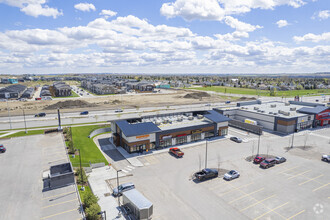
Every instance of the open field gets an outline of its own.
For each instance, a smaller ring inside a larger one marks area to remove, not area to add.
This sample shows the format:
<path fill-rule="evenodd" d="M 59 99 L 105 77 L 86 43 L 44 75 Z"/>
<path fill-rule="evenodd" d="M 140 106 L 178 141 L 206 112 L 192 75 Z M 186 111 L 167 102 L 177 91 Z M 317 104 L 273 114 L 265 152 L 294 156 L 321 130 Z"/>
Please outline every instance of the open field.
<path fill-rule="evenodd" d="M 270 96 L 270 91 L 268 90 L 261 90 L 242 88 L 229 87 L 221 86 L 213 86 L 209 87 L 192 87 L 188 89 L 193 89 L 203 91 L 212 91 L 221 93 L 225 93 L 229 95 L 232 94 L 252 95 L 269 96 Z M 330 90 L 328 89 L 314 89 L 310 90 L 302 90 L 282 91 L 276 91 L 275 93 L 277 97 L 293 97 L 297 95 L 302 96 L 302 95 L 307 96 L 326 94 L 326 95 L 330 94 Z"/>
<path fill-rule="evenodd" d="M 197 92 L 190 91 L 176 90 L 176 92 L 164 94 L 155 94 L 151 93 L 147 94 L 115 95 L 103 97 L 93 97 L 83 98 L 65 99 L 68 101 L 78 100 L 85 101 L 88 105 L 88 111 L 97 110 L 106 110 L 123 108 L 152 107 L 164 106 L 181 105 L 190 104 L 207 103 L 222 102 L 228 100 L 234 100 L 238 98 L 235 98 L 212 94 L 205 96 L 200 96 L 201 92 L 190 98 L 186 96 Z M 24 109 L 26 114 L 35 114 L 39 112 L 54 113 L 57 108 L 56 106 L 50 109 L 55 103 L 63 102 L 63 100 L 46 100 L 22 102 L 18 101 L 12 101 L 8 103 L 10 110 L 11 116 L 22 115 L 22 110 Z M 86 110 L 86 106 L 73 105 L 72 103 L 68 103 L 65 107 L 60 107 L 62 112 L 71 112 L 84 111 Z M 0 116 L 6 116 L 8 115 L 6 102 L 0 102 Z"/>
<path fill-rule="evenodd" d="M 105 162 L 103 163 L 107 164 L 107 161 L 103 155 L 95 144 L 92 138 L 88 138 L 90 132 L 98 128 L 104 127 L 105 126 L 96 125 L 92 125 L 90 126 L 72 127 L 72 135 L 73 143 L 75 148 L 80 149 L 81 155 L 81 160 L 82 166 L 87 167 L 89 166 L 89 162 L 94 163 Z M 70 162 L 71 160 L 73 166 L 75 167 L 79 166 L 80 163 L 79 159 L 79 155 L 77 155 L 73 159 L 71 155 L 70 157 Z"/>
<path fill-rule="evenodd" d="M 59 82 L 57 81 L 43 81 L 39 80 L 37 81 L 33 81 L 19 82 L 18 84 L 24 85 L 28 87 L 34 87 L 40 85 L 40 86 L 47 85 L 51 85 L 55 82 Z M 66 83 L 70 85 L 79 85 L 80 83 L 76 81 L 63 81 Z"/>

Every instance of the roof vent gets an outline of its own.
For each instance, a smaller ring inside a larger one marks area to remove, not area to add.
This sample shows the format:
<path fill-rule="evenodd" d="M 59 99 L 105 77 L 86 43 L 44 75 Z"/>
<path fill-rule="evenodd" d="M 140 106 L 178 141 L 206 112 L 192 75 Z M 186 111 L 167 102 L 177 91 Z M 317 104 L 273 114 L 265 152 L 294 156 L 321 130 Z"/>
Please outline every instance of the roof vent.
<path fill-rule="evenodd" d="M 273 112 L 269 112 L 269 114 L 273 114 Z"/>
<path fill-rule="evenodd" d="M 266 111 L 262 110 L 261 113 L 264 113 Z"/>
<path fill-rule="evenodd" d="M 198 114 L 197 117 L 198 119 L 202 119 L 204 116 L 200 114 Z"/>
<path fill-rule="evenodd" d="M 188 119 L 189 120 L 193 120 L 195 118 L 193 116 L 189 116 Z"/>
<path fill-rule="evenodd" d="M 290 107 L 290 111 L 296 111 L 296 107 L 292 107 L 291 109 Z"/>
<path fill-rule="evenodd" d="M 275 108 L 276 106 L 276 104 L 271 104 L 270 106 L 271 108 Z"/>
<path fill-rule="evenodd" d="M 258 107 L 254 107 L 254 110 L 258 110 L 260 108 Z"/>
<path fill-rule="evenodd" d="M 285 106 L 289 106 L 291 104 L 289 103 L 285 103 Z"/>

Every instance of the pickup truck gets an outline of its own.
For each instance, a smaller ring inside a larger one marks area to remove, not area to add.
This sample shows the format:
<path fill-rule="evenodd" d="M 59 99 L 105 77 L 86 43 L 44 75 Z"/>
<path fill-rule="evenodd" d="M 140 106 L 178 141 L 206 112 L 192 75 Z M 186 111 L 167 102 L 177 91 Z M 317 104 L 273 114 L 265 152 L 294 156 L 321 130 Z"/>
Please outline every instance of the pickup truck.
<path fill-rule="evenodd" d="M 201 181 L 204 180 L 216 177 L 218 177 L 218 171 L 215 169 L 206 168 L 201 171 L 197 172 L 194 174 L 195 178 L 196 178 Z"/>
<path fill-rule="evenodd" d="M 321 160 L 326 162 L 330 162 L 330 155 L 323 155 Z"/>
<path fill-rule="evenodd" d="M 183 157 L 184 153 L 178 148 L 176 147 L 171 148 L 169 149 L 169 153 L 170 153 L 175 156 L 178 157 Z"/>

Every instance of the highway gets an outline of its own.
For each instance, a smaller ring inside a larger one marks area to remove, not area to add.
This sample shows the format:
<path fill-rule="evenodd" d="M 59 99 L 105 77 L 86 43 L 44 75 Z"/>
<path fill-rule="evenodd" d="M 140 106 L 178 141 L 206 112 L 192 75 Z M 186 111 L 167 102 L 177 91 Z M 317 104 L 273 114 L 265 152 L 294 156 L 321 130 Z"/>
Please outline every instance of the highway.
<path fill-rule="evenodd" d="M 205 103 L 203 104 L 180 105 L 174 106 L 153 107 L 125 109 L 124 108 L 123 112 L 117 113 L 113 110 L 89 111 L 89 115 L 80 115 L 80 112 L 61 113 L 61 121 L 62 125 L 70 124 L 91 123 L 99 122 L 104 121 L 109 121 L 142 116 L 148 115 L 163 114 L 196 110 L 210 110 L 216 107 L 227 107 L 234 106 L 236 105 L 235 101 L 229 104 L 225 104 L 222 102 L 220 103 L 211 103 L 208 107 Z M 58 126 L 58 117 L 57 112 L 55 109 L 53 114 L 48 114 L 44 117 L 39 118 L 32 115 L 26 115 L 25 118 L 27 128 L 49 126 Z M 22 114 L 22 116 L 0 117 L 0 130 L 19 129 L 25 128 L 24 118 Z M 315 102 L 316 100 L 323 101 L 328 100 L 329 96 L 324 97 L 318 96 L 311 96 L 309 97 L 303 97 L 303 101 L 310 102 Z M 263 101 L 285 101 L 292 100 L 292 98 L 284 100 L 280 97 L 259 97 Z"/>

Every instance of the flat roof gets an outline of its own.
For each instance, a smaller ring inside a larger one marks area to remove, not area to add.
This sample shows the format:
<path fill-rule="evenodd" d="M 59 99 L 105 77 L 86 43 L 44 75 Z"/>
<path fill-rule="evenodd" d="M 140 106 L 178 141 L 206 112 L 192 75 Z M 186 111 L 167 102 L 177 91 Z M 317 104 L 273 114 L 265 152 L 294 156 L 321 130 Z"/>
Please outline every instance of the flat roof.
<path fill-rule="evenodd" d="M 124 135 L 128 137 L 131 136 L 143 135 L 146 134 L 153 133 L 160 130 L 155 124 L 151 122 L 133 123 L 131 124 L 126 121 L 128 120 L 119 120 L 121 121 L 116 121 L 116 123 L 124 134 Z"/>
<path fill-rule="evenodd" d="M 123 196 L 124 196 L 133 203 L 137 207 L 141 210 L 142 209 L 146 209 L 150 208 L 153 204 L 138 191 L 136 189 L 133 189 L 123 192 Z"/>

